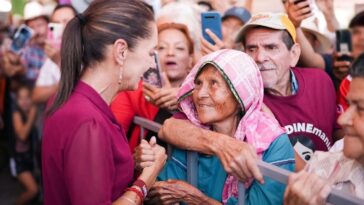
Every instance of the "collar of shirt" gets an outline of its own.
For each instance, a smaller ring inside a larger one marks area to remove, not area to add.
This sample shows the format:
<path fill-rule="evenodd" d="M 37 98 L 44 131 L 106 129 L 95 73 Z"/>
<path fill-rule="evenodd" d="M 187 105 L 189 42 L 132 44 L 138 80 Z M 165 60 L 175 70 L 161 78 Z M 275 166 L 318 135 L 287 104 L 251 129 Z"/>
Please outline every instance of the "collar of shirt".
<path fill-rule="evenodd" d="M 293 95 L 297 94 L 298 90 L 298 83 L 294 73 L 292 70 L 290 70 L 291 84 L 292 95 Z"/>
<path fill-rule="evenodd" d="M 119 124 L 116 120 L 110 108 L 107 104 L 102 98 L 92 87 L 85 83 L 80 80 L 77 84 L 74 90 L 76 92 L 84 96 L 90 100 L 100 111 L 104 114 L 116 125 L 118 125 L 118 129 L 120 130 L 121 128 Z"/>

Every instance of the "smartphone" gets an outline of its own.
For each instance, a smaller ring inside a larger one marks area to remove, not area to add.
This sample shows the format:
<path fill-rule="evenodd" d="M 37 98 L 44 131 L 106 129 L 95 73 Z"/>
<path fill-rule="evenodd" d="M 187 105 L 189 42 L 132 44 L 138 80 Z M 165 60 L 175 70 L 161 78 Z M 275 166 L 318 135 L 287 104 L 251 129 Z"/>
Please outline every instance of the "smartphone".
<path fill-rule="evenodd" d="M 294 3 L 294 4 L 298 4 L 298 3 L 306 1 L 307 0 L 295 0 Z"/>
<path fill-rule="evenodd" d="M 201 13 L 201 21 L 203 38 L 205 39 L 212 44 L 215 45 L 215 43 L 205 31 L 207 28 L 211 30 L 219 39 L 222 39 L 221 20 L 221 16 L 218 12 L 212 11 L 208 12 L 205 12 Z"/>
<path fill-rule="evenodd" d="M 61 45 L 63 30 L 64 30 L 64 26 L 62 24 L 56 23 L 49 23 L 48 26 L 48 34 L 47 38 L 50 43 L 55 47 L 59 49 L 60 49 Z"/>
<path fill-rule="evenodd" d="M 10 50 L 18 55 L 22 50 L 27 44 L 29 42 L 33 35 L 33 30 L 26 26 L 27 25 L 22 24 L 17 30 L 13 36 L 12 38 L 12 42 L 10 46 Z"/>
<path fill-rule="evenodd" d="M 351 34 L 350 30 L 346 29 L 336 30 L 336 48 L 338 53 L 339 51 L 342 55 L 336 60 L 341 61 L 350 61 L 350 62 L 354 59 L 348 55 L 347 54 L 352 52 L 352 45 Z"/>
<path fill-rule="evenodd" d="M 209 1 L 203 0 L 201 0 L 196 3 L 198 4 L 201 9 L 202 7 L 202 11 L 206 11 L 205 12 L 213 10 L 213 8 L 211 4 L 212 3 L 207 2 Z"/>
<path fill-rule="evenodd" d="M 152 67 L 147 70 L 143 75 L 143 81 L 155 86 L 159 88 L 160 88 L 163 86 L 163 82 L 162 80 L 160 63 L 158 53 L 155 51 L 153 55 L 154 55 L 154 58 L 156 67 Z"/>
<path fill-rule="evenodd" d="M 295 5 L 301 2 L 309 1 L 307 0 L 293 0 L 293 2 Z M 307 14 L 311 13 L 311 11 L 312 9 L 308 12 L 307 12 L 303 14 Z M 309 5 L 308 5 L 302 8 L 307 8 L 311 6 Z"/>

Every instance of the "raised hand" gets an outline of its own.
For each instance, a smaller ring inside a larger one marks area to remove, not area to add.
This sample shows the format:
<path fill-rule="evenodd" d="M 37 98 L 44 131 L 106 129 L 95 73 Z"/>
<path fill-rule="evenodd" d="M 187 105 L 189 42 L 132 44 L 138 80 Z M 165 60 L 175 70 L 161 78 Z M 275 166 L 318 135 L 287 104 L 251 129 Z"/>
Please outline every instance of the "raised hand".
<path fill-rule="evenodd" d="M 312 16 L 312 11 L 310 6 L 311 2 L 310 0 L 306 0 L 298 3 L 296 4 L 290 0 L 286 0 L 288 1 L 285 1 L 284 6 L 289 17 L 292 22 L 296 28 L 300 27 L 302 21 L 307 18 L 311 16 Z"/>
<path fill-rule="evenodd" d="M 213 52 L 218 50 L 223 49 L 226 47 L 223 41 L 216 36 L 211 30 L 207 29 L 206 28 L 206 32 L 211 38 L 215 43 L 215 45 L 213 45 L 209 42 L 203 38 L 199 39 L 201 40 L 201 51 L 203 55 L 206 55 Z"/>

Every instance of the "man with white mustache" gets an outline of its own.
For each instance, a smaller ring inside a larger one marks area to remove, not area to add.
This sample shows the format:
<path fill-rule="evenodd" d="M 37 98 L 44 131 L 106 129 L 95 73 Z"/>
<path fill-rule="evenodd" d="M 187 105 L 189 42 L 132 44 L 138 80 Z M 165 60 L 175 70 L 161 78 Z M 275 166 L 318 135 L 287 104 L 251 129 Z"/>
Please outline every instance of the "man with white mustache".
<path fill-rule="evenodd" d="M 285 127 L 290 138 L 304 137 L 313 142 L 315 150 L 327 151 L 332 146 L 334 133 L 338 135 L 336 123 L 337 113 L 335 88 L 329 77 L 324 71 L 317 69 L 295 68 L 300 56 L 300 47 L 296 40 L 296 30 L 287 15 L 279 13 L 261 13 L 253 16 L 250 20 L 239 32 L 236 41 L 243 43 L 246 53 L 252 57 L 258 65 L 262 74 L 265 89 L 264 102 L 277 119 L 282 127 Z M 246 158 L 253 151 L 245 143 L 234 140 L 227 136 L 211 131 L 206 131 L 196 127 L 184 119 L 169 118 L 164 124 L 158 136 L 170 144 L 181 148 L 218 156 L 226 171 L 241 180 L 253 177 L 259 180 L 262 176 L 256 164 L 248 162 Z M 309 159 L 302 150 L 296 147 L 296 169 L 300 170 L 305 164 L 304 159 Z M 296 140 L 296 144 L 306 146 L 304 142 Z M 242 173 L 246 178 L 241 178 Z"/>
<path fill-rule="evenodd" d="M 299 68 L 295 68 L 301 52 L 300 46 L 296 41 L 296 31 L 293 24 L 285 14 L 273 13 L 263 13 L 253 16 L 251 21 L 239 31 L 236 41 L 243 43 L 246 52 L 254 59 L 261 71 L 265 89 L 264 102 L 273 113 L 281 125 L 285 128 L 291 139 L 292 144 L 300 158 L 296 157 L 297 161 L 301 159 L 308 159 L 302 149 L 298 149 L 295 145 L 302 144 L 307 147 L 304 143 L 293 140 L 296 137 L 307 138 L 313 142 L 314 146 L 314 150 L 326 151 L 330 149 L 333 144 L 334 139 L 334 135 L 339 139 L 340 133 L 336 121 L 337 117 L 336 98 L 334 87 L 328 75 L 322 71 L 315 69 Z"/>

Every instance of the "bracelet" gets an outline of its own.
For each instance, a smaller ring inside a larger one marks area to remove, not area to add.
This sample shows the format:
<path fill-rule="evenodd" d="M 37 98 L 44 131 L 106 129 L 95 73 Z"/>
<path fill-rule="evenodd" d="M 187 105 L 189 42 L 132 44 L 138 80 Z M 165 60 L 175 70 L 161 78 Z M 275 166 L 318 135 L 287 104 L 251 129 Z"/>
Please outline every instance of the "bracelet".
<path fill-rule="evenodd" d="M 139 188 L 140 188 L 140 189 L 143 193 L 144 197 L 148 196 L 147 195 L 147 191 L 148 193 L 147 187 L 144 181 L 140 179 L 137 179 L 133 184 L 133 186 L 135 186 Z"/>
<path fill-rule="evenodd" d="M 128 201 L 135 205 L 137 205 L 136 202 L 131 199 L 127 197 L 124 196 L 120 198 L 123 198 Z"/>
<path fill-rule="evenodd" d="M 144 197 L 142 192 L 139 190 L 135 188 L 131 187 L 129 188 L 127 188 L 126 191 L 130 191 L 135 193 L 140 199 L 141 200 L 141 204 L 143 204 Z"/>

